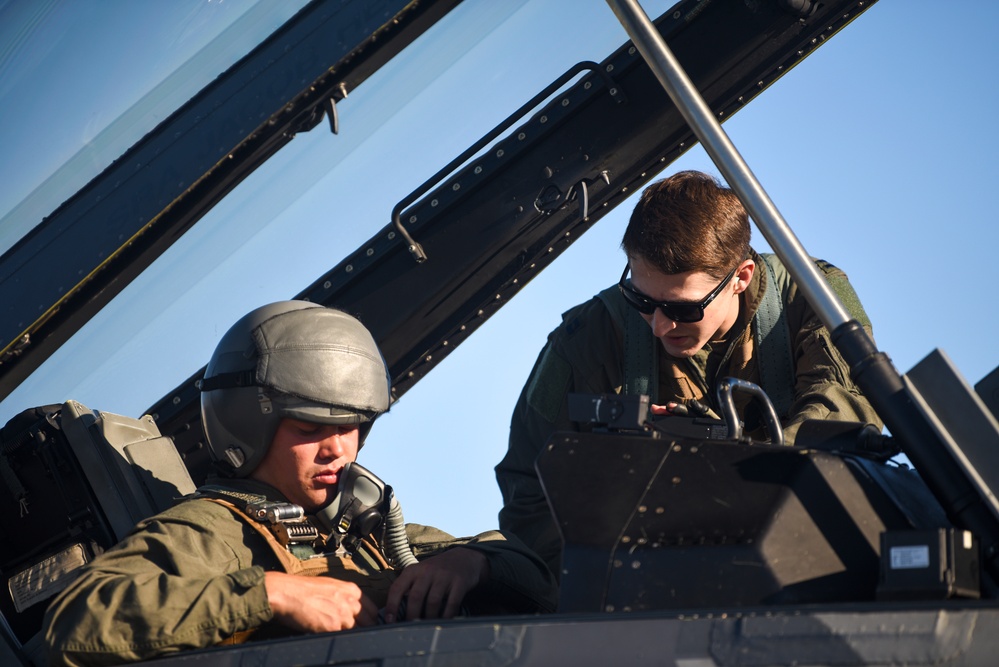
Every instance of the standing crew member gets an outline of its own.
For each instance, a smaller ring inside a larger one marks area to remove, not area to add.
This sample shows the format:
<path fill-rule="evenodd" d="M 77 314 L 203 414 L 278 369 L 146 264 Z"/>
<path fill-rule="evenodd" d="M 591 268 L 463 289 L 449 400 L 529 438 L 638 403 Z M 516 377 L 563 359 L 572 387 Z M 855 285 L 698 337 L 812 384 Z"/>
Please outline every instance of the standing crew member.
<path fill-rule="evenodd" d="M 809 419 L 856 421 L 882 427 L 880 418 L 849 377 L 849 367 L 830 341 L 830 335 L 777 257 L 751 250 L 749 217 L 735 193 L 701 172 L 681 172 L 646 188 L 632 215 L 622 243 L 628 261 L 619 283 L 563 314 L 563 322 L 549 336 L 516 405 L 512 419 L 508 452 L 495 469 L 505 504 L 500 513 L 500 528 L 516 534 L 544 558 L 554 573 L 559 571 L 562 540 L 552 519 L 533 464 L 553 432 L 579 429 L 567 416 L 568 393 L 622 393 L 650 395 L 653 414 L 669 414 L 692 405 L 707 405 L 717 413 L 715 389 L 720 378 L 731 377 L 759 384 L 772 399 L 781 419 L 785 444 L 792 444 L 800 424 Z M 816 259 L 818 268 L 857 321 L 870 333 L 870 321 L 843 271 Z M 744 417 L 746 434 L 759 440 L 764 432 L 757 408 L 746 396 L 736 395 L 736 408 Z"/>

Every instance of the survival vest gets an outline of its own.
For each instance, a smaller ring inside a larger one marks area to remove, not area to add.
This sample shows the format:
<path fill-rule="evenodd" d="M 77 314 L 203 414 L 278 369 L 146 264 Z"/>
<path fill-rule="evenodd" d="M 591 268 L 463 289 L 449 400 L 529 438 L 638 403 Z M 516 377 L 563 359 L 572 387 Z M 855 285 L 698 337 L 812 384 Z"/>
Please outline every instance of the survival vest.
<path fill-rule="evenodd" d="M 262 518 L 258 509 L 263 505 L 290 505 L 290 503 L 269 503 L 264 496 L 247 493 L 213 485 L 198 488 L 196 497 L 225 507 L 264 538 L 285 573 L 306 576 L 328 576 L 355 583 L 381 609 L 387 601 L 388 591 L 397 574 L 383 556 L 376 542 L 371 537 L 361 540 L 353 556 L 342 552 L 324 553 L 312 545 L 325 543 L 325 537 L 310 522 L 294 523 L 273 522 Z M 250 639 L 262 639 L 285 634 L 282 630 L 261 633 L 259 628 L 235 634 L 222 644 L 242 643 Z M 309 527 L 296 530 L 296 526 L 304 524 Z"/>

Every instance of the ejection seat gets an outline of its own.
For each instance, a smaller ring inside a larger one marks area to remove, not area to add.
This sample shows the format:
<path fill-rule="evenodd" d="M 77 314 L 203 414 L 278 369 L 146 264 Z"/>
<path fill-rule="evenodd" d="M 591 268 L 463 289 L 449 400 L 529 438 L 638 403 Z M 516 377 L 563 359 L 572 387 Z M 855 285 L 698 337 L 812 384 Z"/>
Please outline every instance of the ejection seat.
<path fill-rule="evenodd" d="M 138 419 L 92 410 L 73 400 L 64 403 L 33 408 L 17 415 L 1 430 L 0 471 L 4 489 L 0 491 L 0 572 L 6 585 L 0 600 L 1 619 L 10 629 L 8 636 L 21 645 L 9 648 L 37 661 L 40 647 L 39 633 L 45 608 L 54 596 L 71 582 L 77 569 L 123 538 L 139 521 L 164 509 L 196 488 L 171 438 L 162 436 L 149 414 Z"/>

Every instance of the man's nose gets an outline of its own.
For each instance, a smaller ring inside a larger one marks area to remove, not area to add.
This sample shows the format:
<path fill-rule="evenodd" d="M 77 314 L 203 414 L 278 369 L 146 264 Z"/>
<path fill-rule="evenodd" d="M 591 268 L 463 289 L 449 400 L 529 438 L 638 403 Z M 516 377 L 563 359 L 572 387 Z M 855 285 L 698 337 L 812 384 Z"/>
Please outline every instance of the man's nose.
<path fill-rule="evenodd" d="M 661 337 L 676 328 L 676 322 L 670 319 L 664 314 L 660 308 L 656 308 L 649 321 L 652 328 L 653 332 L 656 337 Z"/>
<path fill-rule="evenodd" d="M 324 458 L 335 459 L 344 455 L 346 450 L 345 448 L 344 435 L 337 433 L 326 438 L 321 442 L 320 453 Z"/>

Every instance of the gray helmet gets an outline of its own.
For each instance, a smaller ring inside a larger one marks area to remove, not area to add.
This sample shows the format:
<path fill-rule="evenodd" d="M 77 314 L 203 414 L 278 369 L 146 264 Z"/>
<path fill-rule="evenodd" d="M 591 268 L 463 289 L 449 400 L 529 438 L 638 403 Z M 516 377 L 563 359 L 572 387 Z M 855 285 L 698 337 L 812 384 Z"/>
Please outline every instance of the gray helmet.
<path fill-rule="evenodd" d="M 244 478 L 260 464 L 284 416 L 322 424 L 359 424 L 362 444 L 374 418 L 390 406 L 390 380 L 386 364 L 370 332 L 355 318 L 343 312 L 303 301 L 284 301 L 257 308 L 236 322 L 221 339 L 208 365 L 201 386 L 202 421 L 212 458 L 223 473 Z"/>

